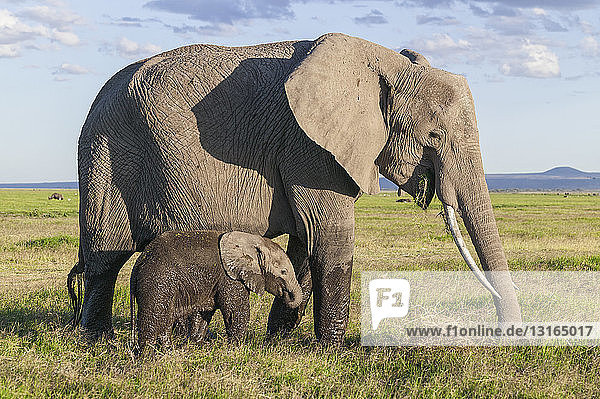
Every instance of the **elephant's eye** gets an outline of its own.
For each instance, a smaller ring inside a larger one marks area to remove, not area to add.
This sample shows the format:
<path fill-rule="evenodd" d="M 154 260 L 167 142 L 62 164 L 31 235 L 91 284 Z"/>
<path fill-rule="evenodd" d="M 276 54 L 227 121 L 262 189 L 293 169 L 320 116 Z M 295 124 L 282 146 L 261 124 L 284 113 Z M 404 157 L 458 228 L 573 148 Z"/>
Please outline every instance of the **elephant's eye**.
<path fill-rule="evenodd" d="M 441 140 L 441 134 L 439 132 L 435 131 L 431 131 L 430 133 L 429 131 L 429 137 L 436 140 Z"/>
<path fill-rule="evenodd" d="M 284 269 L 282 269 L 281 272 L 281 274 L 285 276 L 286 274 L 287 276 L 287 271 Z"/>

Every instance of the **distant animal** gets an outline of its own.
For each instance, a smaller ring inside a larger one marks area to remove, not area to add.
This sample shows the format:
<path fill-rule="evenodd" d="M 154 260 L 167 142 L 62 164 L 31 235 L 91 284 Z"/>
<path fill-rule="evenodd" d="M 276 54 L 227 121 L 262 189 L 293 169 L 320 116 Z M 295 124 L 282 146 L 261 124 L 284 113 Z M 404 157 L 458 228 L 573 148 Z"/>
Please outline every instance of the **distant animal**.
<path fill-rule="evenodd" d="M 56 192 L 52 194 L 48 198 L 48 200 L 53 200 L 51 199 L 59 200 L 63 200 L 64 198 L 62 194 Z"/>
<path fill-rule="evenodd" d="M 409 198 L 401 198 L 396 201 L 396 202 L 403 203 L 410 203 L 413 201 Z"/>
<path fill-rule="evenodd" d="M 246 334 L 249 320 L 249 290 L 260 294 L 266 291 L 282 298 L 290 308 L 298 307 L 302 299 L 302 291 L 296 279 L 291 262 L 281 247 L 269 239 L 257 235 L 236 231 L 225 233 L 214 231 L 194 231 L 190 232 L 170 231 L 160 235 L 149 244 L 135 263 L 130 280 L 130 307 L 133 331 L 134 327 L 134 303 L 137 303 L 137 350 L 142 351 L 147 344 L 158 344 L 170 346 L 170 334 L 176 321 L 186 325 L 189 338 L 196 343 L 204 339 L 211 319 L 216 309 L 221 310 L 228 338 L 235 341 L 242 339 Z"/>

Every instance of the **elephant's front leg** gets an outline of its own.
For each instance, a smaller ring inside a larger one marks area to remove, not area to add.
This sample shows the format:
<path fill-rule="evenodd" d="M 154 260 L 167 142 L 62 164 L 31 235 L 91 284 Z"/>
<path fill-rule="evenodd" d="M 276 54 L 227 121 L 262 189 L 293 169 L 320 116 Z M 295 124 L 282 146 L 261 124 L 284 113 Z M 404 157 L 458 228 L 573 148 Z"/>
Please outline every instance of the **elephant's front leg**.
<path fill-rule="evenodd" d="M 312 283 L 306 243 L 296 236 L 290 235 L 287 250 L 287 254 L 294 267 L 298 282 L 302 289 L 303 299 L 299 307 L 294 309 L 289 308 L 281 297 L 275 297 L 268 319 L 267 333 L 273 335 L 287 333 L 299 325 L 312 292 Z"/>
<path fill-rule="evenodd" d="M 354 242 L 354 226 L 352 220 L 352 227 L 335 226 L 319 230 L 310 259 L 310 266 L 314 297 L 314 325 L 316 337 L 324 344 L 338 346 L 342 344 L 348 322 L 351 278 L 352 270 Z"/>
<path fill-rule="evenodd" d="M 231 342 L 239 342 L 246 338 L 250 316 L 249 297 L 249 292 L 240 281 L 234 281 L 223 285 L 223 289 L 218 293 L 216 301 L 217 305 L 220 309 L 222 314 L 227 336 Z"/>

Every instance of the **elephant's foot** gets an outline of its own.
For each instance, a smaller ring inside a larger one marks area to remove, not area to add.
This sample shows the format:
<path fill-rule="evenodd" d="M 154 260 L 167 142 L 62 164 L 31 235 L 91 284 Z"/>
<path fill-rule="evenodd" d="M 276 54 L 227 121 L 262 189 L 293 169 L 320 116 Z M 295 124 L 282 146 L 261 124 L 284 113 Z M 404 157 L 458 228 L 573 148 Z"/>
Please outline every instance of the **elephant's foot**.
<path fill-rule="evenodd" d="M 203 334 L 194 334 L 190 335 L 189 339 L 191 343 L 198 344 L 202 344 L 214 340 L 218 337 L 217 336 L 214 332 L 207 328 Z"/>
<path fill-rule="evenodd" d="M 339 296 L 334 297 L 335 301 L 331 302 L 319 295 L 315 291 L 314 304 L 315 336 L 321 345 L 339 347 L 343 345 L 349 316 L 349 296 L 344 292 L 339 292 Z"/>
<path fill-rule="evenodd" d="M 92 317 L 85 317 L 85 306 L 81 323 L 80 331 L 85 341 L 90 344 L 103 340 L 109 340 L 114 338 L 114 332 L 112 324 L 112 312 L 107 315 L 98 315 L 96 318 Z"/>
<path fill-rule="evenodd" d="M 326 327 L 322 327 L 324 326 L 319 323 L 319 327 L 315 327 L 315 334 L 318 341 L 321 345 L 329 347 L 341 347 L 343 344 L 346 331 L 346 322 L 347 318 L 345 319 L 340 319 L 327 323 Z"/>
<path fill-rule="evenodd" d="M 83 339 L 88 345 L 92 345 L 104 341 L 109 341 L 114 339 L 114 332 L 113 328 L 100 330 L 84 328 L 83 327 L 79 330 Z"/>

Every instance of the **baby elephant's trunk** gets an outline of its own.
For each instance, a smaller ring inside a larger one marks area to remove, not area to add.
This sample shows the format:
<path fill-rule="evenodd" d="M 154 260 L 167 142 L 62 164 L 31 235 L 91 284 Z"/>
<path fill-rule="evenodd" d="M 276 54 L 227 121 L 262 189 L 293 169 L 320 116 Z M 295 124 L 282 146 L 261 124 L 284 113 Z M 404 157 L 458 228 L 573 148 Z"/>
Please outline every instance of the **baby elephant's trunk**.
<path fill-rule="evenodd" d="M 303 296 L 301 288 L 298 283 L 294 277 L 293 282 L 287 284 L 286 290 L 283 293 L 283 298 L 286 304 L 290 308 L 296 308 L 301 304 Z"/>

